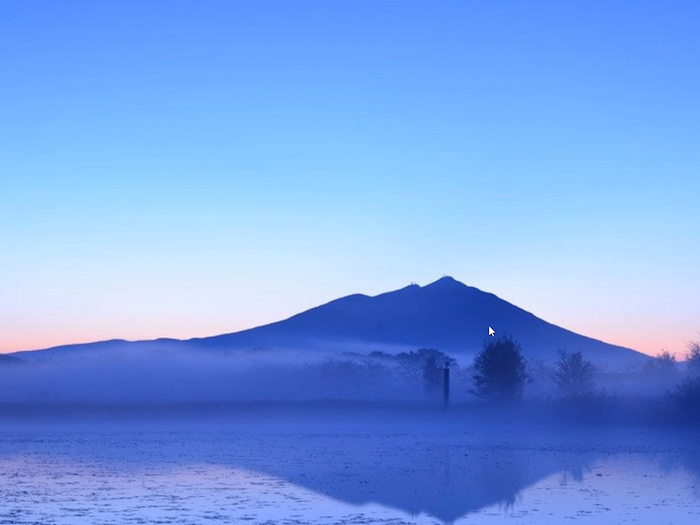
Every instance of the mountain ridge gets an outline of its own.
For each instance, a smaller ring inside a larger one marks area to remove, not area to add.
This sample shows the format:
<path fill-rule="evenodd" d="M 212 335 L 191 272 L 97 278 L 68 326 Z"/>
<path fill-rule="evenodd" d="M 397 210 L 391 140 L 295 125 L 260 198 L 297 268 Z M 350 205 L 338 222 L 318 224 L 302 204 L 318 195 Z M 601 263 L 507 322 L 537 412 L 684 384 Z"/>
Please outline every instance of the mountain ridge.
<path fill-rule="evenodd" d="M 521 343 L 526 357 L 548 360 L 554 359 L 559 348 L 583 352 L 588 359 L 602 363 L 640 360 L 646 356 L 632 349 L 610 344 L 552 324 L 494 295 L 446 276 L 424 286 L 413 284 L 377 295 L 351 294 L 314 307 L 279 321 L 235 332 L 183 340 L 164 338 L 147 341 L 114 340 L 56 347 L 40 350 L 17 352 L 12 355 L 24 358 L 39 358 L 40 354 L 70 354 L 72 350 L 108 349 L 141 347 L 201 350 L 217 350 L 286 349 L 324 351 L 328 350 L 367 351 L 378 350 L 399 351 L 427 347 L 437 348 L 451 354 L 468 355 L 478 351 L 486 338 L 488 326 L 492 326 L 498 334 L 509 334 Z"/>

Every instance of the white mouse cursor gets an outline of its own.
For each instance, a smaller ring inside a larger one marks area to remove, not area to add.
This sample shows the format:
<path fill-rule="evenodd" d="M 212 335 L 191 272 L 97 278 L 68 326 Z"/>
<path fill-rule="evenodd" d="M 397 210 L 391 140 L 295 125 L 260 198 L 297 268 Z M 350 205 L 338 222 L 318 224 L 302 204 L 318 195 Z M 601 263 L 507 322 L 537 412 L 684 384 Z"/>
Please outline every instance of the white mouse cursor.
<path fill-rule="evenodd" d="M 495 330 L 491 327 L 489 325 L 488 330 L 488 335 L 491 336 L 495 336 Z"/>

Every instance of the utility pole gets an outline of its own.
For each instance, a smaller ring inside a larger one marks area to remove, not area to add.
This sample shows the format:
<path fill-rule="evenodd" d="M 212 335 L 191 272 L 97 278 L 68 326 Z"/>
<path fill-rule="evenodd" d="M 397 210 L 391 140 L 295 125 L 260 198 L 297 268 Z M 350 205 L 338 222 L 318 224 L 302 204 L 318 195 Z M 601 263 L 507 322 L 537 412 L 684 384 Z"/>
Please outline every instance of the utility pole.
<path fill-rule="evenodd" d="M 450 402 L 450 378 L 449 359 L 445 364 L 443 372 L 443 395 L 444 403 L 445 407 L 449 406 Z"/>

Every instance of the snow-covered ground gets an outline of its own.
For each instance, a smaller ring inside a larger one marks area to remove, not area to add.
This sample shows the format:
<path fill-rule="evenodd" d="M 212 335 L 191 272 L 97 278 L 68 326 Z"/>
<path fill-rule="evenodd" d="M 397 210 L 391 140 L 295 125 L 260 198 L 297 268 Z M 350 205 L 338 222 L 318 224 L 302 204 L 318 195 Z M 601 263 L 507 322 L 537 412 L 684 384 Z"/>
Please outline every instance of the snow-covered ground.
<path fill-rule="evenodd" d="M 133 424 L 82 423 L 8 424 L 0 427 L 0 524 L 203 524 L 222 523 L 279 524 L 454 523 L 562 523 L 571 520 L 597 524 L 628 523 L 700 523 L 700 445 L 694 432 L 620 428 L 574 429 L 426 419 L 355 417 L 346 420 L 317 417 L 298 422 L 293 418 L 219 422 Z"/>

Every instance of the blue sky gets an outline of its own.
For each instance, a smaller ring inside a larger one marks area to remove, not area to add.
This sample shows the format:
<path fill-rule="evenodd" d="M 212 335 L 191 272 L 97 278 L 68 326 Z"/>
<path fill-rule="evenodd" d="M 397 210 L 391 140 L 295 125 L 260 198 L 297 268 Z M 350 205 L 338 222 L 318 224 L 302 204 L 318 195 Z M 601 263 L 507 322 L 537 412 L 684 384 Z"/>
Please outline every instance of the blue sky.
<path fill-rule="evenodd" d="M 0 13 L 0 352 L 107 338 L 187 337 L 227 332 L 269 322 L 348 293 L 380 293 L 415 281 L 423 285 L 446 274 L 498 295 L 554 323 L 594 337 L 650 352 L 683 350 L 687 340 L 700 338 L 700 38 L 700 7 L 694 2 L 422 2 L 306 1 L 32 2 L 4 1 Z"/>

